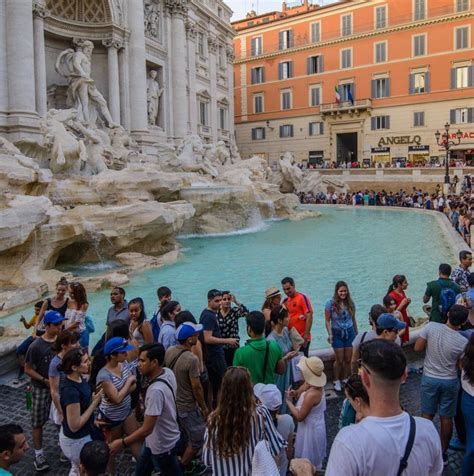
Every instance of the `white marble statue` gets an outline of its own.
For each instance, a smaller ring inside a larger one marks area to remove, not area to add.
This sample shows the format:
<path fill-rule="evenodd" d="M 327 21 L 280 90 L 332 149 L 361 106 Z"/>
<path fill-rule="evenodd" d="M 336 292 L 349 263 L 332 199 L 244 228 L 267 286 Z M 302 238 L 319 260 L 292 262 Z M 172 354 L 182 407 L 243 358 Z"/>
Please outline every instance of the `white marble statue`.
<path fill-rule="evenodd" d="M 102 117 L 110 128 L 119 127 L 113 121 L 109 110 L 106 101 L 95 85 L 94 81 L 91 77 L 91 63 L 92 53 L 94 46 L 92 42 L 85 40 L 76 47 L 76 50 L 68 49 L 62 52 L 59 56 L 56 63 L 56 70 L 59 74 L 68 79 L 69 84 L 68 95 L 68 100 L 74 107 L 77 111 L 77 119 L 86 124 L 95 126 L 98 111 Z"/>
<path fill-rule="evenodd" d="M 148 115 L 148 119 L 149 125 L 156 126 L 159 112 L 160 100 L 165 88 L 161 88 L 157 79 L 158 74 L 156 70 L 150 70 L 148 79 L 147 80 L 147 93 Z"/>
<path fill-rule="evenodd" d="M 192 135 L 187 137 L 186 137 L 181 145 L 177 150 L 176 166 L 183 171 L 188 172 L 194 172 L 212 176 L 215 179 L 218 175 L 218 171 L 211 162 L 205 155 L 205 148 L 200 137 L 197 135 Z"/>
<path fill-rule="evenodd" d="M 160 38 L 160 7 L 158 3 L 154 0 L 145 0 L 144 5 L 144 21 L 145 35 L 150 38 L 157 40 L 161 39 Z"/>
<path fill-rule="evenodd" d="M 221 165 L 223 166 L 232 164 L 233 163 L 230 151 L 224 141 L 218 141 L 216 145 L 215 152 L 215 161 Z"/>

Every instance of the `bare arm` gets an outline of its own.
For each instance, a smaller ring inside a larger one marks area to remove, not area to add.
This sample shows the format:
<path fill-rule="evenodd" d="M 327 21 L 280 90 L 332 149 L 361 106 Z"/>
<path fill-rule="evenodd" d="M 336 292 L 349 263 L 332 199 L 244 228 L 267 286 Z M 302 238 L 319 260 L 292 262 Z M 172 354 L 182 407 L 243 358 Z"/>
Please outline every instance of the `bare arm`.
<path fill-rule="evenodd" d="M 426 293 L 423 297 L 423 303 L 425 303 L 425 304 L 429 302 L 430 298 L 430 296 L 427 296 Z"/>
<path fill-rule="evenodd" d="M 201 382 L 199 378 L 190 378 L 193 394 L 198 404 L 205 419 L 206 419 L 209 413 L 204 397 L 204 393 Z"/>
<path fill-rule="evenodd" d="M 113 442 L 109 444 L 110 450 L 112 454 L 116 453 L 125 446 L 128 446 L 134 443 L 145 441 L 143 440 L 152 433 L 158 418 L 158 416 L 145 415 L 143 424 L 140 428 L 131 434 L 121 439 L 114 440 Z"/>
<path fill-rule="evenodd" d="M 143 323 L 141 327 L 141 332 L 143 336 L 144 340 L 146 344 L 153 343 L 153 335 L 151 326 L 150 322 L 147 321 L 143 322 Z"/>
<path fill-rule="evenodd" d="M 328 335 L 328 341 L 331 345 L 333 339 L 331 325 L 331 314 L 329 310 L 325 310 L 325 324 Z"/>
<path fill-rule="evenodd" d="M 100 401 L 102 394 L 102 390 L 93 395 L 92 402 L 83 414 L 81 416 L 80 409 L 80 403 L 75 403 L 67 405 L 66 409 L 67 421 L 69 427 L 71 431 L 75 433 L 81 429 L 88 421 L 91 416 L 98 405 Z"/>
<path fill-rule="evenodd" d="M 357 373 L 359 368 L 358 361 L 360 355 L 359 348 L 360 347 L 353 347 L 352 351 L 351 364 L 351 369 L 352 373 Z"/>
<path fill-rule="evenodd" d="M 103 391 L 105 395 L 112 403 L 117 405 L 121 403 L 125 397 L 133 391 L 136 385 L 136 379 L 134 375 L 130 375 L 122 389 L 119 391 L 117 390 L 111 381 L 101 381 L 102 385 Z"/>
<path fill-rule="evenodd" d="M 305 345 L 307 345 L 307 339 L 311 331 L 312 326 L 313 322 L 313 312 L 309 312 L 304 314 L 305 320 L 305 329 L 303 337 L 305 341 Z"/>
<path fill-rule="evenodd" d="M 49 377 L 50 387 L 52 400 L 60 416 L 63 417 L 62 409 L 60 404 L 59 385 L 60 378 L 58 377 Z"/>
<path fill-rule="evenodd" d="M 27 362 L 25 364 L 25 373 L 32 379 L 41 382 L 49 387 L 49 380 L 40 375 L 32 366 L 31 363 Z"/>
<path fill-rule="evenodd" d="M 37 329 L 38 331 L 38 326 L 42 321 L 48 305 L 48 301 L 46 300 L 44 301 L 39 313 L 35 324 L 34 334 L 36 337 Z"/>
<path fill-rule="evenodd" d="M 204 330 L 203 334 L 205 343 L 208 344 L 220 344 L 222 345 L 227 344 L 236 347 L 238 344 L 237 339 L 231 338 L 219 338 L 212 335 L 212 331 L 210 330 Z"/>
<path fill-rule="evenodd" d="M 287 402 L 288 408 L 295 419 L 299 422 L 303 421 L 308 415 L 313 407 L 318 404 L 321 400 L 322 396 L 321 391 L 315 390 L 310 390 L 305 394 L 301 408 L 297 409 L 291 400 L 292 399 L 287 398 Z"/>
<path fill-rule="evenodd" d="M 426 349 L 426 346 L 427 340 L 421 337 L 419 337 L 416 341 L 414 346 L 414 350 L 417 352 L 421 352 Z"/>
<path fill-rule="evenodd" d="M 280 375 L 284 374 L 285 370 L 285 363 L 284 359 L 280 359 L 277 363 L 275 370 L 275 374 L 276 373 Z"/>

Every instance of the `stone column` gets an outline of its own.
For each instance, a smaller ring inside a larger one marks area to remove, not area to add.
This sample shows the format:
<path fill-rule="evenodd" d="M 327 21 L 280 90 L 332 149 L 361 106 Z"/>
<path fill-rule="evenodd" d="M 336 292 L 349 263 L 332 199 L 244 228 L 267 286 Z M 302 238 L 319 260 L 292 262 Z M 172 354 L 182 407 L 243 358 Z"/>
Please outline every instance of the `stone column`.
<path fill-rule="evenodd" d="M 120 89 L 121 123 L 126 130 L 130 131 L 130 110 L 129 91 L 130 93 L 129 79 L 128 58 L 126 49 L 123 49 L 118 52 L 119 68 L 119 72 L 120 76 L 119 81 Z"/>
<path fill-rule="evenodd" d="M 209 35 L 208 40 L 209 62 L 210 92 L 211 97 L 209 107 L 209 115 L 212 138 L 212 143 L 216 145 L 218 138 L 218 131 L 219 127 L 218 118 L 217 93 L 217 81 L 218 59 L 217 55 L 218 45 L 217 39 Z"/>
<path fill-rule="evenodd" d="M 226 49 L 227 65 L 227 74 L 228 96 L 229 105 L 228 114 L 228 129 L 232 140 L 234 140 L 235 129 L 234 124 L 234 85 L 233 64 L 235 57 L 234 51 L 232 45 L 228 45 Z"/>
<path fill-rule="evenodd" d="M 44 18 L 46 15 L 46 7 L 40 2 L 34 4 L 33 8 L 34 16 L 34 22 L 33 26 L 34 30 L 34 55 L 35 75 L 36 111 L 40 117 L 45 117 L 47 112 L 47 90 L 46 67 L 45 42 L 44 37 Z"/>
<path fill-rule="evenodd" d="M 186 39 L 185 20 L 187 16 L 189 0 L 165 0 L 165 6 L 171 14 L 172 41 L 170 45 L 171 49 L 171 61 L 173 88 L 173 99 L 172 104 L 174 116 L 173 127 L 173 134 L 176 139 L 180 139 L 186 136 L 188 132 L 188 116 L 189 118 L 188 106 L 186 72 L 186 58 L 185 54 L 186 48 Z"/>
<path fill-rule="evenodd" d="M 7 57 L 9 112 L 8 123 L 12 134 L 11 139 L 16 140 L 22 137 L 22 133 L 32 132 L 38 128 L 38 117 L 36 112 L 35 76 L 34 53 L 33 14 L 33 5 L 32 0 L 6 0 L 6 33 Z"/>
<path fill-rule="evenodd" d="M 5 125 L 8 106 L 8 82 L 7 67 L 6 34 L 6 10 L 5 12 L 6 4 L 5 6 L 6 0 L 0 0 L 0 126 Z"/>
<path fill-rule="evenodd" d="M 143 0 L 129 0 L 128 11 L 128 27 L 131 32 L 128 47 L 129 71 L 130 97 L 130 120 L 131 132 L 139 133 L 148 132 L 147 102 L 146 93 L 146 57 L 144 27 L 144 15 Z"/>
<path fill-rule="evenodd" d="M 107 47 L 108 51 L 108 86 L 109 108 L 113 121 L 118 124 L 121 124 L 120 103 L 120 76 L 119 71 L 118 50 L 124 46 L 121 41 L 113 39 L 103 40 L 103 45 Z"/>
<path fill-rule="evenodd" d="M 197 32 L 195 24 L 190 21 L 186 21 L 186 29 L 188 41 L 188 73 L 189 95 L 189 115 L 190 131 L 193 135 L 198 133 L 197 124 L 197 101 L 196 78 L 197 71 L 196 64 L 196 44 Z"/>

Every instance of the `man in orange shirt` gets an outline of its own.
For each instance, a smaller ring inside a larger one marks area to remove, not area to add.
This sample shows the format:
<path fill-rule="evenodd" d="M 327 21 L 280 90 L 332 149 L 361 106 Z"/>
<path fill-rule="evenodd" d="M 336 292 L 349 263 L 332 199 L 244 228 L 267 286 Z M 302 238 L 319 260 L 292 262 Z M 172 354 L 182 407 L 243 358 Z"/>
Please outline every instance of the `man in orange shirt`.
<path fill-rule="evenodd" d="M 289 316 L 289 330 L 294 327 L 303 338 L 305 342 L 301 349 L 306 357 L 308 355 L 311 338 L 311 329 L 313 321 L 313 310 L 309 298 L 302 293 L 296 290 L 293 278 L 289 277 L 285 277 L 281 282 L 283 290 L 287 296 L 287 298 L 284 303 L 288 310 Z"/>

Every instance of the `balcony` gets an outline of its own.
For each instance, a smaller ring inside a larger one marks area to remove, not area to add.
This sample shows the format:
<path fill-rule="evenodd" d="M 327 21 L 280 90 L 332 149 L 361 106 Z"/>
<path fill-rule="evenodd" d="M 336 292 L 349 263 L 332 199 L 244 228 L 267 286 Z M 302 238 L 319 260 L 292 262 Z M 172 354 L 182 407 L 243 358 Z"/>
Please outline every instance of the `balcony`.
<path fill-rule="evenodd" d="M 339 103 L 328 103 L 320 105 L 320 111 L 321 115 L 325 116 L 330 115 L 335 116 L 340 115 L 343 113 L 347 113 L 351 115 L 358 115 L 362 112 L 371 111 L 372 107 L 372 102 L 370 98 L 365 99 L 357 100 L 353 103 L 349 101 L 343 101 Z"/>
<path fill-rule="evenodd" d="M 208 137 L 211 136 L 211 127 L 206 125 L 200 124 L 198 124 L 198 132 L 200 136 Z"/>
<path fill-rule="evenodd" d="M 230 133 L 228 130 L 224 129 L 218 129 L 218 138 L 222 140 L 229 140 L 230 138 Z"/>

